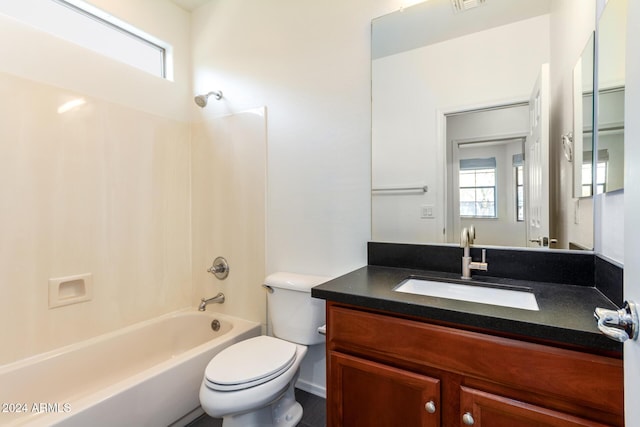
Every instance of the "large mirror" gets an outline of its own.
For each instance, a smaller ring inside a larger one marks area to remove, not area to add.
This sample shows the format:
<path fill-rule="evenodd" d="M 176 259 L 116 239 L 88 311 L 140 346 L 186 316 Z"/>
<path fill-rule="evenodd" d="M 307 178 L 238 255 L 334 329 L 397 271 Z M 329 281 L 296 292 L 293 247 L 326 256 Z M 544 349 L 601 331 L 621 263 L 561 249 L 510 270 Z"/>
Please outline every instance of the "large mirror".
<path fill-rule="evenodd" d="M 477 244 L 522 247 L 553 247 L 555 226 L 566 221 L 554 216 L 550 201 L 561 197 L 558 180 L 560 132 L 554 142 L 550 141 L 549 116 L 553 109 L 550 97 L 549 70 L 554 42 L 551 38 L 552 0 L 491 0 L 476 2 L 453 2 L 449 0 L 430 0 L 375 19 L 372 23 L 372 240 L 413 243 L 459 243 L 459 229 L 471 223 L 477 228 Z M 593 20 L 582 34 L 582 47 L 593 30 Z M 592 1 L 584 1 L 571 7 L 596 8 Z M 569 237 L 556 247 L 568 248 Z M 566 100 L 552 99 L 572 105 L 570 93 Z M 573 195 L 570 175 L 568 199 Z M 576 49 L 574 62 L 581 53 Z M 471 4 L 478 7 L 465 10 Z"/>
<path fill-rule="evenodd" d="M 626 30 L 627 0 L 609 0 L 598 22 L 597 101 L 597 131 L 596 148 L 597 156 L 593 156 L 593 152 L 589 153 L 589 159 L 595 167 L 595 187 L 596 193 L 602 193 L 615 191 L 623 189 L 624 183 L 624 109 Z"/>
<path fill-rule="evenodd" d="M 568 136 L 563 139 L 563 147 L 567 159 L 573 163 L 574 185 L 574 198 L 592 197 L 593 193 L 593 172 L 592 165 L 594 118 L 594 45 L 595 33 L 592 34 L 574 68 L 574 100 L 573 104 L 574 112 L 574 124 L 572 137 Z"/>

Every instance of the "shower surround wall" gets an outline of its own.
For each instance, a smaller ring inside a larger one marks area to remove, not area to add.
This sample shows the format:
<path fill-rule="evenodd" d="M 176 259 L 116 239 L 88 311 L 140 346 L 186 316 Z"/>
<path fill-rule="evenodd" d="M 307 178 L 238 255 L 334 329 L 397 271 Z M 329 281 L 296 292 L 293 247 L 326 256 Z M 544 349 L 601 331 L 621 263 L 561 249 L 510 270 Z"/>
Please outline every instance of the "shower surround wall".
<path fill-rule="evenodd" d="M 30 27 L 0 14 L 0 38 L 17 42 L 0 44 L 0 175 L 0 323 L 0 364 L 27 357 L 195 304 L 200 298 L 221 290 L 227 294 L 227 303 L 214 309 L 256 321 L 265 322 L 264 292 L 260 285 L 264 276 L 264 204 L 266 140 L 265 109 L 221 117 L 196 115 L 206 111 L 195 106 L 191 89 L 189 13 L 166 0 L 91 0 L 93 4 L 169 42 L 173 47 L 175 81 L 160 79 Z M 92 301 L 48 309 L 48 279 L 91 272 L 94 291 Z M 205 271 L 217 255 L 226 256 L 231 265 L 231 275 L 222 283 Z M 87 103 L 62 115 L 56 111 L 64 102 L 83 97 Z"/>
<path fill-rule="evenodd" d="M 266 108 L 262 107 L 233 114 L 216 117 L 209 116 L 210 110 L 201 110 L 201 121 L 192 123 L 192 170 L 193 266 L 192 274 L 194 286 L 192 305 L 197 305 L 201 297 L 209 298 L 221 291 L 227 296 L 224 304 L 210 306 L 206 309 L 218 311 L 265 324 L 266 318 L 266 294 L 262 286 L 265 275 L 265 226 L 266 162 L 267 149 L 266 132 Z M 217 256 L 224 256 L 230 264 L 230 275 L 221 281 L 206 271 Z M 216 101 L 213 97 L 209 99 L 209 106 L 225 101 Z"/>
<path fill-rule="evenodd" d="M 0 212 L 0 321 L 0 364 L 77 341 L 186 306 L 190 303 L 191 289 L 190 148 L 188 123 L 165 118 L 0 72 L 0 197 L 4 204 Z M 48 309 L 48 279 L 81 274 L 93 274 L 93 297 L 92 301 Z M 62 114 L 56 111 L 61 104 L 82 97 L 87 104 Z"/>
<path fill-rule="evenodd" d="M 189 14 L 168 1 L 124 0 L 92 0 L 93 4 L 173 45 L 175 82 L 160 79 L 53 36 L 0 14 L 0 38 L 12 43 L 0 43 L 0 163 L 0 325 L 0 364 L 8 362 L 113 330 L 190 305 L 192 293 L 191 258 L 190 114 L 193 107 L 189 61 Z M 92 301 L 48 309 L 48 279 L 85 273 L 93 274 L 93 297 Z M 64 102 L 83 97 L 87 104 L 60 115 L 57 110 Z"/>

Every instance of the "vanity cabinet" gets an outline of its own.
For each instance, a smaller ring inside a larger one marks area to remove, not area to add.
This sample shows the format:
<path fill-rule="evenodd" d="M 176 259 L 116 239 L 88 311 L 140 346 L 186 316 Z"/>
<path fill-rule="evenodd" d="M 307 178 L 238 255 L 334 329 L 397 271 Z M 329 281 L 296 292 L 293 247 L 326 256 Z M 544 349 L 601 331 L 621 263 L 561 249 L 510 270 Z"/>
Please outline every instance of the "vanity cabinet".
<path fill-rule="evenodd" d="M 327 301 L 327 391 L 328 425 L 332 427 L 373 426 L 463 426 L 467 425 L 491 427 L 514 426 L 623 426 L 623 379 L 622 360 L 616 358 L 492 335 L 486 332 L 462 330 L 455 327 L 433 324 L 416 318 L 404 318 L 385 312 L 372 311 Z"/>
<path fill-rule="evenodd" d="M 547 426 L 577 427 L 582 426 L 604 426 L 612 424 L 604 424 L 592 421 L 566 413 L 552 410 L 539 406 L 462 386 L 460 397 L 462 411 L 467 411 L 462 414 L 462 425 L 499 427 L 518 426 L 526 427 Z"/>
<path fill-rule="evenodd" d="M 440 426 L 440 380 L 390 366 L 355 357 L 333 352 L 330 363 L 333 371 L 331 386 L 336 404 L 339 422 L 331 425 L 358 426 L 410 426 L 433 427 Z"/>

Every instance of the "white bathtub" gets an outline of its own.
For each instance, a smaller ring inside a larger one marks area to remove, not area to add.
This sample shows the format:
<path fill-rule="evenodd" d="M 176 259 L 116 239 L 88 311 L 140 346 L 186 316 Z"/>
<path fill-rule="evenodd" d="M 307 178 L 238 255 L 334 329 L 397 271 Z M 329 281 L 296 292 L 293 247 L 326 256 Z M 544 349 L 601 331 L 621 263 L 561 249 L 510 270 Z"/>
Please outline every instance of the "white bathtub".
<path fill-rule="evenodd" d="M 148 426 L 153 427 L 184 424 L 200 413 L 198 393 L 206 366 L 213 356 L 233 343 L 260 335 L 260 324 L 208 311 L 185 310 L 172 313 L 81 342 L 9 364 L 0 367 L 0 426 Z M 222 326 L 217 333 L 212 330 L 211 323 L 216 318 Z"/>

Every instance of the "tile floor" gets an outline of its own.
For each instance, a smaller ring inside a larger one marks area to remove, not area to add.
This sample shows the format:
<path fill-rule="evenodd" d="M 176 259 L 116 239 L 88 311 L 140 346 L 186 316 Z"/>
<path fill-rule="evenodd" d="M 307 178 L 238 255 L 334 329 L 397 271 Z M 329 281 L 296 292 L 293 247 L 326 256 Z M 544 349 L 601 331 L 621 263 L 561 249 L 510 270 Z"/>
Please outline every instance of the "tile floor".
<path fill-rule="evenodd" d="M 325 399 L 319 397 L 296 388 L 296 399 L 303 407 L 303 418 L 297 427 L 326 427 L 326 414 Z M 188 427 L 222 427 L 222 420 L 209 417 L 205 414 L 188 425 Z"/>

